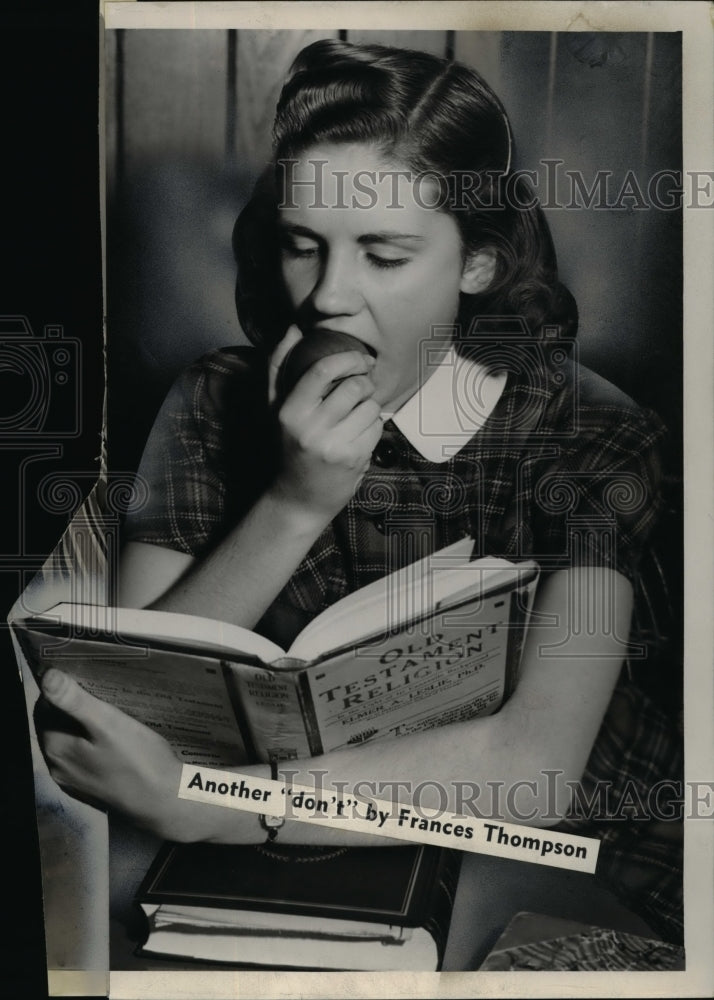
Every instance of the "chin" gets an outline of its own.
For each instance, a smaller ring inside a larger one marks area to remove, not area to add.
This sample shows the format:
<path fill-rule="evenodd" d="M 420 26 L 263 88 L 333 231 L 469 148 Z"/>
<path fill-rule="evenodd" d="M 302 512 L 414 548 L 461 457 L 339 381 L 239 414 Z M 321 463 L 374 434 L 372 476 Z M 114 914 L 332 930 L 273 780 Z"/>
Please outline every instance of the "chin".
<path fill-rule="evenodd" d="M 401 407 L 410 397 L 414 393 L 402 391 L 390 393 L 387 399 L 383 400 L 378 392 L 375 397 L 384 412 L 392 413 L 396 413 Z"/>
<path fill-rule="evenodd" d="M 375 391 L 374 398 L 383 410 L 397 409 L 396 408 L 391 401 L 398 399 L 398 393 L 395 387 L 384 387 L 378 384 Z"/>

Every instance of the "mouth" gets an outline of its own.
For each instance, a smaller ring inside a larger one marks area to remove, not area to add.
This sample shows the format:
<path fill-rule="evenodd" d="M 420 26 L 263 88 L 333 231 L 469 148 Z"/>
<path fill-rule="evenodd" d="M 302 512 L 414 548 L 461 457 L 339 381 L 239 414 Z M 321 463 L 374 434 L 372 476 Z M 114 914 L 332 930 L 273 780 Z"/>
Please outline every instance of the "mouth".
<path fill-rule="evenodd" d="M 312 335 L 325 336 L 333 336 L 344 342 L 345 350 L 350 349 L 350 342 L 353 342 L 354 347 L 365 351 L 375 359 L 378 353 L 374 347 L 359 337 L 346 331 L 341 330 L 325 326 L 314 326 L 303 332 L 308 337 Z"/>

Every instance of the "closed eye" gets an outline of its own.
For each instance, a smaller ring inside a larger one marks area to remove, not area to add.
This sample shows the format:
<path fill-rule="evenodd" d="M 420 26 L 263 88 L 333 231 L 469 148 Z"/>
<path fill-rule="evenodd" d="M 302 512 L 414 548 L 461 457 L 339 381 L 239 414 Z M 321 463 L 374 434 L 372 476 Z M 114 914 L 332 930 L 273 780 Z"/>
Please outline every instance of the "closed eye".
<path fill-rule="evenodd" d="M 311 259 L 316 257 L 322 252 L 318 244 L 301 244 L 288 240 L 284 240 L 282 247 L 283 252 L 294 259 Z M 384 257 L 371 252 L 366 252 L 365 257 L 371 266 L 380 269 L 388 269 L 402 266 L 409 262 L 410 258 L 405 257 L 399 258 Z"/>
<path fill-rule="evenodd" d="M 283 239 L 281 248 L 283 252 L 294 258 L 308 258 L 316 256 L 320 251 L 318 244 L 312 243 L 298 243 L 289 239 Z"/>
<path fill-rule="evenodd" d="M 408 263 L 411 258 L 387 258 L 368 252 L 366 256 L 371 265 L 379 269 L 387 269 L 402 266 Z"/>

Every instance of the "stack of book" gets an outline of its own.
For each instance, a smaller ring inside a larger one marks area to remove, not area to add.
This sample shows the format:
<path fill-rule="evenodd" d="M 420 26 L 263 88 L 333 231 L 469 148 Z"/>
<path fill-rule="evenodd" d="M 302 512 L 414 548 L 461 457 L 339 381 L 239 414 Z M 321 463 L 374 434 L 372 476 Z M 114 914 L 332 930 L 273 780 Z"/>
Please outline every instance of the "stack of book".
<path fill-rule="evenodd" d="M 112 703 L 163 735 L 185 763 L 226 768 L 247 762 L 307 758 L 342 747 L 413 733 L 497 711 L 517 685 L 524 638 L 538 576 L 536 563 L 491 559 L 471 560 L 472 540 L 466 538 L 344 598 L 312 621 L 287 651 L 250 630 L 198 617 L 146 610 L 66 604 L 11 622 L 37 680 L 49 666 L 59 666 L 94 696 Z M 422 847 L 383 847 L 306 856 L 304 849 L 192 847 L 167 846 L 152 869 L 140 898 L 151 926 L 146 947 L 161 953 L 284 966 L 332 968 L 437 968 L 448 923 L 446 899 L 453 899 L 456 863 L 448 852 Z"/>

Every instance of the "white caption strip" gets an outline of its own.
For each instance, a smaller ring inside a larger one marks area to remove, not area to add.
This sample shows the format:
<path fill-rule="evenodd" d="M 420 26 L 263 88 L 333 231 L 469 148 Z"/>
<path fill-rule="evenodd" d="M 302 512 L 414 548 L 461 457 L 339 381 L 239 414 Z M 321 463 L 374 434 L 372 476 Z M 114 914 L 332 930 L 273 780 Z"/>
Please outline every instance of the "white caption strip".
<path fill-rule="evenodd" d="M 386 800 L 359 797 L 354 795 L 334 796 L 323 790 L 216 769 L 184 764 L 178 794 L 179 798 L 246 811 L 286 817 L 298 821 L 408 841 L 434 845 L 591 873 L 595 871 L 600 844 L 598 840 L 542 829 L 444 813 L 434 809 L 396 804 Z"/>

